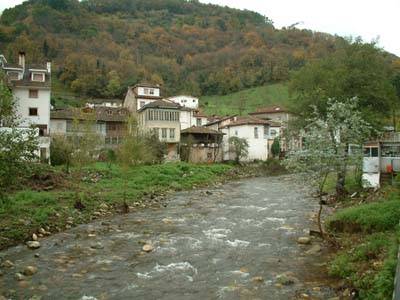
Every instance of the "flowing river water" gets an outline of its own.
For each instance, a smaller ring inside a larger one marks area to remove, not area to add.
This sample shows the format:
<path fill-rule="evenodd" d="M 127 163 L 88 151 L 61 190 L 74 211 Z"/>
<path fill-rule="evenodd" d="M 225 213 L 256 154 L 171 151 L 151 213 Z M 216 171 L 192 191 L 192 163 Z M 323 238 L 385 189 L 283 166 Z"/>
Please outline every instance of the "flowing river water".
<path fill-rule="evenodd" d="M 167 208 L 150 208 L 86 225 L 81 225 L 70 230 L 41 240 L 41 249 L 29 250 L 23 244 L 0 253 L 4 260 L 8 259 L 16 263 L 14 268 L 3 270 L 4 274 L 0 278 L 0 299 L 2 294 L 12 299 L 104 299 L 276 299 L 294 299 L 304 293 L 310 295 L 311 299 L 326 299 L 334 296 L 329 288 L 324 287 L 327 283 L 323 254 L 307 255 L 311 245 L 299 245 L 296 241 L 299 236 L 307 236 L 311 224 L 310 215 L 316 208 L 315 200 L 307 196 L 306 191 L 287 176 L 246 179 L 219 186 L 211 189 L 180 192 L 169 196 Z M 37 266 L 38 272 L 22 281 L 17 281 L 14 275 L 28 265 Z M 277 283 L 277 276 L 286 272 L 298 279 L 292 284 L 284 285 Z M 148 254 L 142 251 L 143 243 L 151 243 L 155 249 Z"/>

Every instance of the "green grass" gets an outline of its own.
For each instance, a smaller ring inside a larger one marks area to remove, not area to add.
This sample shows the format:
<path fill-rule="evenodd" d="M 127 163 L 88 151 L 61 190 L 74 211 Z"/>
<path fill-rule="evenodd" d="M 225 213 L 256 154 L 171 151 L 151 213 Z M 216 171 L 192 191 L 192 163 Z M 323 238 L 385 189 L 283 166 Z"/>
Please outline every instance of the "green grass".
<path fill-rule="evenodd" d="M 341 210 L 328 220 L 328 228 L 335 230 L 345 229 L 348 228 L 352 231 L 373 232 L 379 231 L 392 230 L 400 222 L 400 201 L 398 193 L 394 192 L 387 197 L 387 199 L 376 202 L 351 207 Z"/>
<path fill-rule="evenodd" d="M 328 220 L 327 227 L 338 239 L 341 243 L 341 249 L 336 255 L 329 265 L 329 271 L 331 275 L 344 279 L 358 291 L 359 295 L 359 299 L 391 299 L 393 290 L 393 285 L 397 260 L 397 254 L 399 243 L 400 198 L 398 190 L 387 194 L 384 198 L 372 203 L 358 205 L 340 210 L 336 213 Z"/>
<path fill-rule="evenodd" d="M 255 111 L 257 108 L 272 105 L 278 105 L 287 106 L 289 103 L 289 92 L 286 84 L 272 84 L 265 86 L 257 87 L 244 90 L 234 93 L 222 96 L 205 96 L 200 98 L 200 105 L 206 114 L 213 115 L 211 114 L 224 115 L 236 114 L 240 113 L 241 107 L 243 108 L 243 114 Z"/>
<path fill-rule="evenodd" d="M 83 170 L 82 180 L 78 183 L 74 179 L 78 175 L 67 176 L 66 174 L 58 173 L 66 178 L 62 187 L 51 191 L 36 191 L 29 189 L 15 192 L 0 203 L 0 249 L 10 246 L 27 239 L 42 226 L 50 226 L 54 231 L 57 227 L 62 229 L 67 223 L 68 217 L 73 217 L 75 223 L 82 223 L 90 221 L 94 212 L 99 210 L 101 204 L 105 203 L 116 211 L 120 210 L 124 199 L 129 205 L 146 200 L 149 195 L 158 195 L 164 192 L 188 189 L 222 180 L 225 173 L 234 167 L 226 164 L 198 165 L 183 162 L 146 166 L 138 166 L 125 170 L 116 165 L 109 166 L 105 163 L 97 163 Z M 79 211 L 74 208 L 74 204 L 79 198 L 85 206 L 85 210 Z M 96 178 L 99 180 L 94 182 L 91 178 Z"/>

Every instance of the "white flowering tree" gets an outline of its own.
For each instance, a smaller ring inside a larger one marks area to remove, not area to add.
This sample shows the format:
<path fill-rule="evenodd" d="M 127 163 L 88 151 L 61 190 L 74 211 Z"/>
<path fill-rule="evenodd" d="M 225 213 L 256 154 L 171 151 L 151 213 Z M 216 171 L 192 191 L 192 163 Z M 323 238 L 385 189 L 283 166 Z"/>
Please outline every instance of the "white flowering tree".
<path fill-rule="evenodd" d="M 321 115 L 314 107 L 314 113 L 304 129 L 303 138 L 303 147 L 300 149 L 291 149 L 288 154 L 285 163 L 288 169 L 300 176 L 302 181 L 310 185 L 316 192 L 319 198 L 319 209 L 317 218 L 319 230 L 322 237 L 324 237 L 324 233 L 321 222 L 321 215 L 324 203 L 323 196 L 327 181 L 329 175 L 337 176 L 336 185 L 336 194 L 340 199 L 345 193 L 345 184 L 346 174 L 350 166 L 359 168 L 362 163 L 362 144 L 372 132 L 371 128 L 367 122 L 363 120 L 361 114 L 357 109 L 357 99 L 353 98 L 344 102 L 336 101 L 332 99 L 328 100 L 327 114 Z M 349 147 L 350 145 L 356 145 L 349 153 Z"/>

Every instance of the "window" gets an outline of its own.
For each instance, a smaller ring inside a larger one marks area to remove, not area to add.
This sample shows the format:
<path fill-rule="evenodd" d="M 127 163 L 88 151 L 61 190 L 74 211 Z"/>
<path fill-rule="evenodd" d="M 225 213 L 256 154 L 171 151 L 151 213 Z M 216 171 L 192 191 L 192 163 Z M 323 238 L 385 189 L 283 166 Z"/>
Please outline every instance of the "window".
<path fill-rule="evenodd" d="M 196 124 L 197 126 L 201 126 L 202 125 L 202 121 L 201 118 L 197 118 L 196 120 Z"/>
<path fill-rule="evenodd" d="M 47 134 L 47 125 L 38 125 L 37 127 L 39 130 L 39 136 L 46 136 Z"/>
<path fill-rule="evenodd" d="M 7 74 L 10 80 L 19 80 L 19 72 L 7 72 Z"/>
<path fill-rule="evenodd" d="M 379 155 L 378 147 L 365 147 L 364 150 L 364 157 L 378 157 Z"/>
<path fill-rule="evenodd" d="M 168 131 L 170 131 L 169 135 L 170 133 L 170 139 L 175 139 L 175 129 L 173 128 L 172 128 Z"/>
<path fill-rule="evenodd" d="M 264 126 L 264 139 L 267 139 L 269 135 L 269 127 L 268 126 Z"/>
<path fill-rule="evenodd" d="M 150 95 L 154 95 L 154 89 L 149 89 L 149 93 Z"/>
<path fill-rule="evenodd" d="M 258 127 L 254 127 L 254 138 L 257 139 L 259 138 L 258 131 Z"/>
<path fill-rule="evenodd" d="M 114 113 L 110 110 L 108 110 L 107 113 L 108 115 L 112 115 Z"/>
<path fill-rule="evenodd" d="M 167 129 L 166 128 L 162 128 L 162 138 L 167 138 Z"/>
<path fill-rule="evenodd" d="M 29 98 L 38 98 L 38 90 L 34 89 L 30 89 L 29 92 Z"/>
<path fill-rule="evenodd" d="M 235 136 L 238 136 L 238 130 L 235 130 Z"/>
<path fill-rule="evenodd" d="M 40 82 L 44 82 L 45 80 L 45 74 L 43 73 L 32 73 L 31 78 L 32 81 Z"/>
<path fill-rule="evenodd" d="M 29 108 L 29 116 L 38 116 L 38 109 L 36 108 Z"/>
<path fill-rule="evenodd" d="M 271 136 L 273 136 L 273 137 L 277 135 L 277 131 L 275 129 L 271 129 L 270 132 Z"/>
<path fill-rule="evenodd" d="M 144 94 L 147 95 L 149 94 L 149 89 L 148 88 L 144 88 Z"/>
<path fill-rule="evenodd" d="M 145 101 L 140 101 L 140 108 L 141 108 L 145 105 Z"/>

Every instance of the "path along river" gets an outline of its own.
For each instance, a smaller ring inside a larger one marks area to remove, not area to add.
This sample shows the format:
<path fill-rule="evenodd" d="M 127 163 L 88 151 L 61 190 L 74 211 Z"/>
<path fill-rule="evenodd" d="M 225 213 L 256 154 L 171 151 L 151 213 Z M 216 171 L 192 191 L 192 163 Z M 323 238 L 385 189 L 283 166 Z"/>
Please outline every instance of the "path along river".
<path fill-rule="evenodd" d="M 326 281 L 322 255 L 307 255 L 306 251 L 313 246 L 302 246 L 296 243 L 297 237 L 306 235 L 311 224 L 310 215 L 316 209 L 316 203 L 306 195 L 306 191 L 289 177 L 254 178 L 233 182 L 210 189 L 181 192 L 171 195 L 166 208 L 145 209 L 87 225 L 82 225 L 65 232 L 41 240 L 41 249 L 29 250 L 23 244 L 0 253 L 4 260 L 8 259 L 16 263 L 14 268 L 3 270 L 4 274 L 0 278 L 0 294 L 15 299 L 101 299 L 286 299 L 293 299 L 302 293 L 307 293 L 314 299 L 326 299 L 333 296 L 328 288 L 322 287 Z M 38 272 L 20 283 L 14 275 L 28 265 L 38 267 Z M 277 284 L 276 276 L 288 271 L 300 281 L 288 285 Z M 145 254 L 142 249 L 145 242 L 153 244 L 155 250 Z"/>

